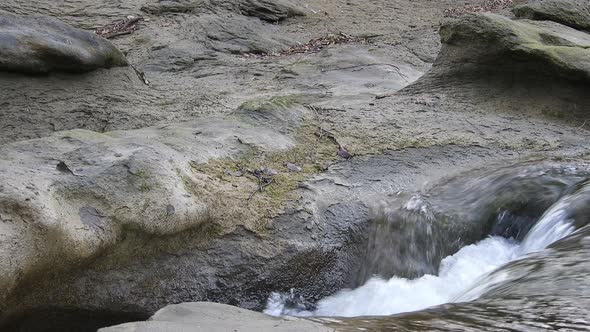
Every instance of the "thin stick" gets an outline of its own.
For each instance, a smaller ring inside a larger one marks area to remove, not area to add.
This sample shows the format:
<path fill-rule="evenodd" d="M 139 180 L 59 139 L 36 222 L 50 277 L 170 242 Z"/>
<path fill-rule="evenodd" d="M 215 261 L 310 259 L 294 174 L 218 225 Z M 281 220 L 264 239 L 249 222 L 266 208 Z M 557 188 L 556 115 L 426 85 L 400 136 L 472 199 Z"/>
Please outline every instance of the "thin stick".
<path fill-rule="evenodd" d="M 257 192 L 262 192 L 264 188 L 268 186 L 272 183 L 273 183 L 274 179 L 272 178 L 271 177 L 269 182 L 260 184 L 260 177 L 259 179 L 259 188 L 258 188 L 250 194 L 250 195 L 247 201 L 249 205 L 249 203 L 253 197 Z"/>

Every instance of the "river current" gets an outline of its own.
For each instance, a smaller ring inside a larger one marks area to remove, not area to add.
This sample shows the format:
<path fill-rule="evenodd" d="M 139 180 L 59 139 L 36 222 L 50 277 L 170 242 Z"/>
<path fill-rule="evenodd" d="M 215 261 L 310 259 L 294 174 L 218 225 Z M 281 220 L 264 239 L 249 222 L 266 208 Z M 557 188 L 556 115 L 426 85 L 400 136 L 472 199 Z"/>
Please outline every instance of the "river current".
<path fill-rule="evenodd" d="M 509 208 L 500 205 L 494 206 L 493 225 L 486 228 L 488 233 L 485 237 L 443 258 L 432 272 L 413 277 L 372 275 L 361 285 L 352 289 L 345 289 L 320 300 L 312 307 L 299 305 L 293 293 L 286 294 L 274 293 L 269 297 L 265 312 L 272 315 L 287 315 L 312 317 L 341 326 L 352 326 L 356 328 L 381 329 L 385 326 L 402 330 L 428 329 L 439 330 L 500 329 L 550 330 L 563 328 L 569 330 L 586 330 L 590 324 L 590 282 L 586 281 L 590 268 L 588 263 L 590 242 L 590 188 L 585 171 L 573 166 L 556 166 L 531 167 L 527 165 L 476 176 L 459 184 L 447 183 L 444 187 L 459 195 L 450 199 L 451 203 L 468 201 L 459 210 L 485 211 L 481 206 L 490 204 L 492 198 L 504 195 L 508 189 L 520 203 Z M 425 238 L 436 236 L 431 223 L 442 221 L 435 208 L 444 204 L 428 202 L 428 195 L 413 195 L 396 209 L 412 211 L 429 218 L 409 219 L 413 227 L 420 227 L 421 220 L 428 219 Z M 403 232 L 404 228 L 398 225 L 393 228 L 380 228 L 373 236 L 379 237 L 389 231 Z M 483 199 L 455 199 L 461 195 L 478 195 L 488 196 Z M 390 222 L 400 224 L 400 213 L 388 214 Z M 529 189 L 522 191 L 514 190 L 514 186 L 506 187 L 507 182 Z M 552 202 L 539 205 L 539 197 Z M 542 213 L 529 213 L 543 205 Z M 390 240 L 378 242 L 387 246 L 393 244 Z M 403 223 L 408 224 L 408 215 L 404 215 Z M 430 250 L 434 245 L 428 245 L 421 249 Z M 404 237 L 394 237 L 397 242 Z M 439 194 L 445 190 L 433 190 Z M 451 195 L 445 198 L 448 204 Z M 350 319 L 342 317 L 359 317 Z"/>

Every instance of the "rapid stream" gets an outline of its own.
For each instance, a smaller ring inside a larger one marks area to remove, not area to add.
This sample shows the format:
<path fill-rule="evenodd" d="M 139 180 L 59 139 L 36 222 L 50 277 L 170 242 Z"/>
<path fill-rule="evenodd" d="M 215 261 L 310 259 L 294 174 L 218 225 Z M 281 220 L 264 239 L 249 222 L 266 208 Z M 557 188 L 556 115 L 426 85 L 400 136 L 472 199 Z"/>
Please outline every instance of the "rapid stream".
<path fill-rule="evenodd" d="M 461 211 L 459 219 L 463 220 L 474 213 L 489 214 L 479 219 L 472 219 L 487 226 L 483 227 L 487 233 L 484 238 L 463 246 L 457 251 L 441 259 L 438 268 L 416 277 L 397 276 L 396 269 L 388 270 L 392 276 L 386 277 L 375 273 L 359 287 L 342 290 L 331 296 L 319 300 L 313 307 L 303 306 L 293 294 L 273 293 L 268 300 L 266 313 L 274 316 L 283 315 L 332 317 L 385 316 L 418 311 L 433 308 L 437 311 L 435 316 L 445 316 L 449 310 L 435 307 L 445 304 L 460 303 L 469 307 L 469 303 L 487 298 L 510 297 L 517 293 L 522 297 L 531 297 L 529 302 L 555 300 L 550 291 L 542 292 L 543 288 L 570 287 L 583 291 L 575 301 L 588 302 L 588 285 L 570 280 L 579 280 L 581 272 L 586 280 L 588 244 L 590 200 L 590 187 L 584 171 L 577 167 L 537 167 L 523 166 L 475 176 L 471 180 L 450 181 L 432 192 L 439 194 L 447 192 L 438 202 L 428 194 L 415 194 L 399 203 L 397 208 L 390 207 L 375 220 L 387 221 L 388 227 L 377 227 L 373 233 L 368 254 L 374 256 L 385 249 L 374 250 L 380 246 L 399 246 L 399 241 L 406 237 L 410 240 L 423 239 L 421 249 L 431 254 L 417 255 L 418 249 L 387 250 L 377 258 L 395 255 L 386 263 L 395 265 L 396 261 L 420 271 L 429 271 L 428 264 L 416 264 L 420 259 L 434 261 L 432 251 L 444 249 L 452 251 L 453 245 L 446 247 L 439 245 L 440 241 L 427 241 L 444 233 L 447 237 L 457 230 L 453 225 L 451 233 L 435 228 L 433 223 L 449 223 L 448 212 L 443 219 L 441 209 L 448 209 L 449 204 L 459 205 L 455 211 Z M 560 266 L 550 266 L 555 260 L 553 255 L 568 255 L 572 268 L 559 271 Z M 587 317 L 576 317 L 566 325 L 571 328 L 588 323 Z M 493 199 L 511 195 L 519 204 L 499 204 Z M 554 269 L 552 273 L 561 274 L 563 285 L 547 277 L 545 269 Z M 401 232 L 403 236 L 388 237 L 387 241 L 373 239 L 385 236 L 384 232 Z M 387 321 L 400 329 L 403 325 L 403 315 L 396 320 L 394 316 Z M 521 322 L 530 327 L 539 322 L 531 318 Z M 365 321 L 374 329 L 379 319 Z M 533 281 L 521 286 L 524 276 Z M 414 256 L 407 264 L 404 255 Z M 508 298 L 505 303 L 511 305 L 510 310 L 516 310 Z M 469 199 L 469 195 L 479 195 L 478 199 Z M 516 287 L 517 292 L 505 292 Z M 415 247 L 408 243 L 401 247 Z M 493 209 L 482 208 L 491 204 Z M 556 297 L 565 293 L 557 291 Z M 546 324 L 545 329 L 554 327 Z M 457 243 L 449 239 L 448 243 Z"/>

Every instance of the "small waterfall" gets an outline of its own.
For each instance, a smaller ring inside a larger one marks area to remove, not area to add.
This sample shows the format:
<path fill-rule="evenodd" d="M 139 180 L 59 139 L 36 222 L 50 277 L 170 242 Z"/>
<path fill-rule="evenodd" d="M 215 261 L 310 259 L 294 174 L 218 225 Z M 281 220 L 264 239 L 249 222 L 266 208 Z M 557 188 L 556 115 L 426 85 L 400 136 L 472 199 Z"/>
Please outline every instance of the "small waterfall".
<path fill-rule="evenodd" d="M 567 195 L 551 206 L 529 232 L 519 246 L 517 257 L 519 258 L 526 255 L 543 250 L 553 243 L 567 237 L 573 233 L 576 229 L 574 225 L 575 221 L 570 216 L 575 210 L 575 206 L 577 202 L 582 201 L 586 204 L 588 192 L 587 186 L 572 194 Z M 509 276 L 506 271 L 498 271 L 493 274 L 483 274 L 481 278 L 474 284 L 460 295 L 455 298 L 452 302 L 462 302 L 473 301 L 481 296 L 497 285 L 508 280 Z"/>
<path fill-rule="evenodd" d="M 545 211 L 521 242 L 512 238 L 508 239 L 500 236 L 491 236 L 474 244 L 463 247 L 458 252 L 443 259 L 438 269 L 438 275 L 429 274 L 413 279 L 394 276 L 388 279 L 372 277 L 363 285 L 355 289 L 346 289 L 319 301 L 314 311 L 308 311 L 296 305 L 297 301 L 292 294 L 283 295 L 276 293 L 269 298 L 265 312 L 272 315 L 323 316 L 336 316 L 345 317 L 387 315 L 420 310 L 445 303 L 470 301 L 475 300 L 495 285 L 508 279 L 508 272 L 503 273 L 500 267 L 510 262 L 546 248 L 553 243 L 573 233 L 579 225 L 573 217 L 577 210 L 585 209 L 590 190 L 590 186 L 585 185 L 572 192 L 567 193 Z M 499 213 L 498 219 L 505 218 L 507 214 Z"/>
<path fill-rule="evenodd" d="M 466 246 L 454 255 L 445 258 L 441 263 L 439 275 L 425 275 L 417 279 L 409 279 L 393 277 L 388 280 L 373 278 L 364 285 L 354 290 L 345 290 L 320 301 L 314 315 L 325 316 L 346 316 L 344 317 L 375 315 L 386 315 L 419 310 L 436 305 L 447 303 L 483 274 L 492 271 L 500 265 L 509 261 L 515 257 L 518 249 L 517 243 L 500 237 L 491 237 L 474 245 Z"/>
<path fill-rule="evenodd" d="M 529 232 L 523 241 L 520 247 L 521 254 L 526 254 L 545 249 L 549 245 L 571 234 L 575 229 L 573 222 L 569 217 L 568 210 L 568 202 L 571 198 L 571 196 L 566 196 L 551 207 Z"/>
<path fill-rule="evenodd" d="M 519 245 L 514 241 L 499 237 L 490 237 L 476 244 L 465 247 L 455 254 L 447 257 L 441 262 L 438 276 L 428 274 L 416 279 L 393 277 L 387 280 L 375 277 L 362 286 L 353 290 L 343 290 L 336 294 L 319 301 L 316 312 L 300 311 L 288 304 L 286 296 L 275 293 L 269 299 L 265 313 L 273 315 L 324 316 L 339 316 L 346 317 L 376 315 L 388 315 L 404 312 L 414 311 L 449 302 L 456 297 L 483 274 L 491 272 L 499 266 L 515 258 L 519 251 Z"/>

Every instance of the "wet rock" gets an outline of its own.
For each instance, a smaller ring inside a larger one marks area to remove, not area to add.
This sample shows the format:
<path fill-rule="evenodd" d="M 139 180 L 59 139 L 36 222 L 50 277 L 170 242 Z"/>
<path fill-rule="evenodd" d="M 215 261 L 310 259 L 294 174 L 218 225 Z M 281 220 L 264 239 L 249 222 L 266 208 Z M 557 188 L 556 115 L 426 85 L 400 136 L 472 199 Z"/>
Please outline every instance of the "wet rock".
<path fill-rule="evenodd" d="M 388 329 L 407 331 L 420 330 L 453 331 L 457 329 L 468 331 L 492 330 L 497 327 L 497 322 L 501 320 L 504 329 L 517 330 L 528 330 L 540 321 L 528 317 L 550 316 L 551 319 L 543 320 L 541 330 L 558 330 L 565 325 L 574 330 L 586 329 L 586 321 L 580 317 L 587 317 L 590 304 L 590 281 L 587 277 L 590 270 L 590 264 L 587 258 L 590 253 L 590 243 L 586 240 L 590 234 L 590 227 L 580 227 L 575 233 L 552 244 L 549 250 L 534 253 L 510 262 L 483 278 L 479 279 L 476 286 L 472 288 L 455 303 L 435 307 L 418 312 L 391 316 L 383 316 L 373 320 L 367 320 L 363 318 L 354 318 L 330 325 L 337 330 L 351 328 L 370 330 L 378 330 L 384 326 Z"/>
<path fill-rule="evenodd" d="M 583 165 L 577 168 L 567 164 L 563 165 L 550 163 L 526 163 L 493 170 L 479 170 L 465 173 L 432 186 L 429 191 L 411 194 L 401 193 L 388 199 L 385 204 L 373 209 L 372 223 L 368 230 L 369 238 L 366 256 L 362 261 L 358 285 L 362 284 L 375 274 L 387 279 L 395 275 L 414 278 L 427 274 L 437 274 L 439 265 L 443 258 L 458 251 L 463 246 L 477 242 L 490 235 L 500 235 L 522 239 L 528 231 L 548 208 L 566 194 L 576 183 L 590 174 L 590 168 Z M 566 169 L 576 169 L 570 173 Z M 455 237 L 448 234 L 461 235 Z"/>
<path fill-rule="evenodd" d="M 535 20 L 547 20 L 563 24 L 572 28 L 590 31 L 590 2 L 583 0 L 535 0 L 516 7 L 512 10 L 517 17 Z"/>
<path fill-rule="evenodd" d="M 168 306 L 160 310 L 146 322 L 128 323 L 98 330 L 102 332 L 133 332 L 165 331 L 192 332 L 202 331 L 219 332 L 233 331 L 250 332 L 265 331 L 288 332 L 304 331 L 315 332 L 334 332 L 334 329 L 326 327 L 322 324 L 299 318 L 287 317 L 274 317 L 259 313 L 221 304 L 201 302 L 185 303 Z"/>
<path fill-rule="evenodd" d="M 11 15 L 1 15 L 0 20 L 0 70 L 24 73 L 45 73 L 53 71 L 78 72 L 85 72 L 100 68 L 108 68 L 127 65 L 127 61 L 122 53 L 108 41 L 88 32 L 74 28 L 56 19 L 47 17 L 22 17 Z"/>

